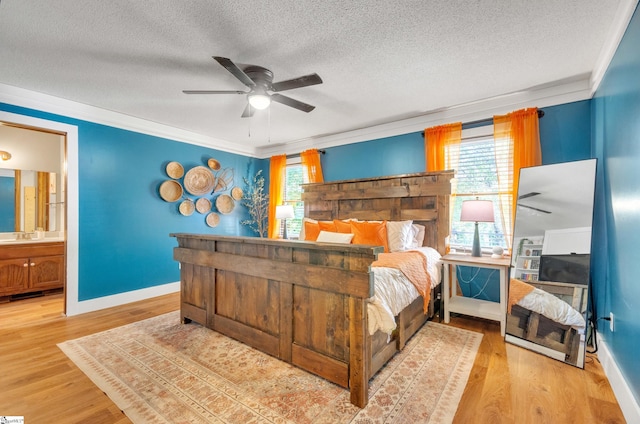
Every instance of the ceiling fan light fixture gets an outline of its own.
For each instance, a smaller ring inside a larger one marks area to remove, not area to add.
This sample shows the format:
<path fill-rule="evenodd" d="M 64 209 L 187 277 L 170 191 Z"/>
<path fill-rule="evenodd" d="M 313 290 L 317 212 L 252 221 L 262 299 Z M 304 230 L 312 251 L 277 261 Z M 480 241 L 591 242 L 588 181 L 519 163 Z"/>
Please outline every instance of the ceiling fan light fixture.
<path fill-rule="evenodd" d="M 254 108 L 258 110 L 263 110 L 270 106 L 271 101 L 271 97 L 266 94 L 258 93 L 248 94 L 248 100 L 250 105 Z"/>

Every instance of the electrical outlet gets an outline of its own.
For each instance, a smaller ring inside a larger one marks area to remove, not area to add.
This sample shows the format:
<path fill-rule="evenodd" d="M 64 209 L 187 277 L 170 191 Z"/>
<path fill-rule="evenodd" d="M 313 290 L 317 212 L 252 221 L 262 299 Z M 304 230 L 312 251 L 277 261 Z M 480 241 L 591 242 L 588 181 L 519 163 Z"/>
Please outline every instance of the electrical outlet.
<path fill-rule="evenodd" d="M 614 316 L 613 312 L 610 312 L 610 331 L 613 332 L 614 332 Z"/>

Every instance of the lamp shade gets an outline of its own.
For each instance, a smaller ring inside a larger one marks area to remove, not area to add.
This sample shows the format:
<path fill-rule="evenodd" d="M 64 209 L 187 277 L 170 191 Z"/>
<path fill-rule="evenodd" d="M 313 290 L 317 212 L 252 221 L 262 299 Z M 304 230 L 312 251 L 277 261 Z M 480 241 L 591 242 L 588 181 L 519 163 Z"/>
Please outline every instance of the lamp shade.
<path fill-rule="evenodd" d="M 276 206 L 276 219 L 286 219 L 293 218 L 295 217 L 294 213 L 294 209 L 293 206 L 289 205 L 278 205 L 280 206 Z"/>
<path fill-rule="evenodd" d="M 494 215 L 493 202 L 489 200 L 467 200 L 462 202 L 462 207 L 460 221 L 481 222 L 494 222 Z"/>

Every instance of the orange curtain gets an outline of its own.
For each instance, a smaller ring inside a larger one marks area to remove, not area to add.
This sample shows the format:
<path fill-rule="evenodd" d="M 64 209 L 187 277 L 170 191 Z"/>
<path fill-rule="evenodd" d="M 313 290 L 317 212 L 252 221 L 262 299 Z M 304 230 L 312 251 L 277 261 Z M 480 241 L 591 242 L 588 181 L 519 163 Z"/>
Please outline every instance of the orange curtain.
<path fill-rule="evenodd" d="M 425 162 L 427 171 L 439 171 L 453 169 L 457 169 L 459 157 L 459 149 L 462 133 L 462 123 L 458 122 L 429 128 L 425 129 Z"/>
<path fill-rule="evenodd" d="M 278 238 L 280 227 L 280 220 L 275 219 L 276 205 L 283 205 L 286 161 L 286 155 L 282 155 L 272 156 L 270 160 L 269 205 L 268 234 L 268 238 Z"/>
<path fill-rule="evenodd" d="M 496 160 L 498 165 L 499 209 L 505 234 L 507 245 L 511 249 L 512 237 L 520 169 L 524 167 L 541 165 L 542 161 L 539 134 L 538 108 L 528 108 L 512 112 L 503 116 L 494 116 L 494 141 L 496 154 L 507 153 L 507 160 Z"/>
<path fill-rule="evenodd" d="M 306 171 L 308 176 L 308 183 L 319 183 L 324 182 L 323 177 L 322 168 L 320 159 L 320 155 L 317 149 L 311 149 L 301 152 L 300 154 L 303 167 Z"/>
<path fill-rule="evenodd" d="M 448 170 L 457 170 L 459 161 L 460 151 L 460 146 L 462 135 L 462 123 L 458 122 L 429 128 L 425 129 L 425 156 L 426 168 L 428 172 Z M 455 196 L 457 187 L 455 177 L 451 181 L 451 191 L 450 204 L 452 204 Z M 451 227 L 453 220 L 453 207 L 449 207 L 450 216 L 449 219 L 449 234 L 451 231 Z M 445 247 L 446 253 L 449 253 L 448 240 Z"/>

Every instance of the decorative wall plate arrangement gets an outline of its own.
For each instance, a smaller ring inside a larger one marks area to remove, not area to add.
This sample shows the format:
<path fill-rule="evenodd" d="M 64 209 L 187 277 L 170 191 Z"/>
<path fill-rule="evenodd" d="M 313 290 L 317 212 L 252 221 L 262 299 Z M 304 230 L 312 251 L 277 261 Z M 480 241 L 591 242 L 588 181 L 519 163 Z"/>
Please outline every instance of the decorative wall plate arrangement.
<path fill-rule="evenodd" d="M 172 161 L 167 164 L 166 168 L 166 172 L 169 177 L 175 179 L 179 179 L 183 177 L 184 175 L 184 169 L 182 165 L 178 162 Z"/>
<path fill-rule="evenodd" d="M 176 181 L 172 180 L 166 180 L 160 185 L 159 192 L 162 199 L 168 202 L 175 202 L 181 198 L 183 194 L 183 189 L 180 183 Z"/>
<path fill-rule="evenodd" d="M 196 210 L 199 214 L 205 215 L 205 222 L 208 227 L 218 227 L 222 215 L 230 214 L 234 210 L 236 202 L 240 202 L 244 195 L 242 187 L 234 186 L 234 168 L 223 168 L 219 161 L 212 157 L 206 160 L 206 166 L 198 165 L 186 170 L 180 162 L 170 160 L 165 167 L 166 174 L 172 179 L 163 181 L 159 188 L 160 197 L 167 202 L 178 202 L 178 212 L 184 216 L 192 216 Z M 213 193 L 217 194 L 215 201 L 210 198 Z M 196 197 L 191 198 L 187 197 L 188 193 Z M 228 190 L 228 194 L 221 193 Z"/>
<path fill-rule="evenodd" d="M 194 195 L 202 195 L 211 193 L 216 180 L 209 168 L 202 166 L 197 166 L 187 171 L 187 172 L 184 178 L 184 188 L 190 193 Z"/>
<path fill-rule="evenodd" d="M 208 198 L 198 198 L 195 205 L 197 212 L 202 213 L 200 214 L 205 214 L 211 210 L 212 203 L 211 202 Z"/>

